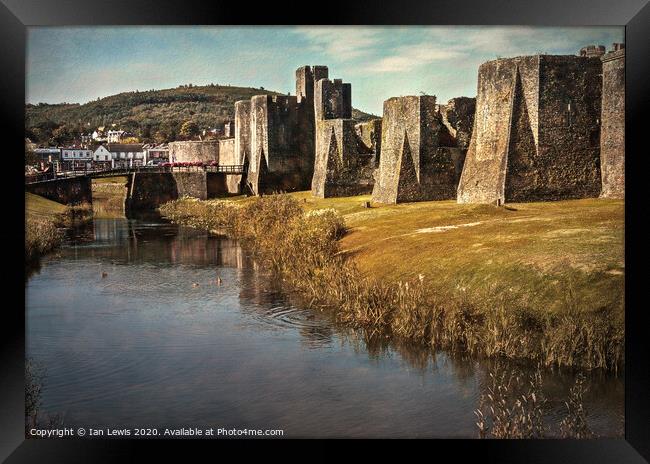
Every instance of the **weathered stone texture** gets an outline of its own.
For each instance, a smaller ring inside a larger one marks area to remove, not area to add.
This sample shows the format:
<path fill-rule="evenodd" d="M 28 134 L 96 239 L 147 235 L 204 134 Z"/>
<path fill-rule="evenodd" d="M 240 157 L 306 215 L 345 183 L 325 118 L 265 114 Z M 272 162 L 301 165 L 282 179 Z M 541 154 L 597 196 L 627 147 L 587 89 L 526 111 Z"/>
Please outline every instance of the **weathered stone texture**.
<path fill-rule="evenodd" d="M 206 194 L 208 199 L 221 197 L 226 196 L 232 192 L 229 191 L 227 179 L 228 179 L 228 175 L 224 173 L 212 172 L 206 172 Z"/>
<path fill-rule="evenodd" d="M 602 189 L 601 196 L 612 198 L 624 198 L 625 194 L 625 50 L 619 46 L 617 50 L 609 53 L 603 57 L 603 87 L 601 125 L 601 161 Z"/>
<path fill-rule="evenodd" d="M 298 106 L 298 142 L 298 149 L 302 157 L 302 168 L 304 178 L 309 186 L 313 175 L 315 158 L 315 137 L 316 139 L 314 94 L 317 81 L 328 77 L 328 70 L 327 66 L 304 66 L 296 70 L 296 91 Z"/>
<path fill-rule="evenodd" d="M 251 145 L 250 137 L 251 131 L 250 125 L 251 115 L 251 100 L 244 100 L 235 102 L 235 149 L 237 164 L 244 164 L 244 161 L 250 159 Z"/>
<path fill-rule="evenodd" d="M 177 195 L 179 197 L 185 196 L 195 198 L 202 200 L 206 200 L 207 198 L 206 172 L 174 172 L 171 174 L 176 185 Z"/>
<path fill-rule="evenodd" d="M 316 82 L 314 101 L 314 108 L 316 120 L 331 119 L 350 119 L 352 116 L 351 93 L 351 84 L 347 83 L 343 83 L 341 79 L 321 79 Z"/>
<path fill-rule="evenodd" d="M 136 211 L 149 211 L 154 210 L 166 202 L 186 196 L 203 200 L 227 194 L 226 175 L 222 173 L 201 172 L 194 172 L 150 173 L 146 172 L 134 173 L 129 175 L 127 185 L 127 195 L 125 201 L 125 209 L 128 213 Z"/>
<path fill-rule="evenodd" d="M 375 119 L 365 122 L 356 124 L 355 129 L 359 138 L 363 143 L 373 154 L 373 164 L 378 165 L 381 155 L 381 143 L 382 123 L 382 119 Z"/>
<path fill-rule="evenodd" d="M 215 140 L 210 140 L 208 141 L 177 141 L 169 143 L 169 150 L 170 160 L 177 162 L 194 162 L 199 161 L 207 163 L 214 161 L 219 161 L 219 141 Z"/>
<path fill-rule="evenodd" d="M 599 149 L 600 81 L 600 59 L 585 57 L 539 55 L 491 61 L 480 65 L 474 129 L 458 189 L 458 201 L 462 203 L 491 203 L 496 202 L 550 200 L 596 196 L 600 189 Z"/>
<path fill-rule="evenodd" d="M 442 126 L 436 107 L 434 96 L 407 96 L 392 98 L 384 102 L 384 108 L 382 124 L 382 152 L 378 170 L 375 175 L 376 180 L 373 192 L 373 200 L 382 203 L 394 203 L 455 198 L 458 160 L 454 160 L 458 151 L 439 147 L 439 134 Z"/>
<path fill-rule="evenodd" d="M 351 119 L 332 119 L 317 121 L 316 158 L 312 186 L 312 195 L 322 198 L 357 195 L 371 193 L 374 181 L 372 176 L 373 166 L 372 162 L 373 154 L 367 150 L 358 137 L 355 130 L 355 121 Z"/>
<path fill-rule="evenodd" d="M 228 139 L 223 139 L 219 140 L 219 156 L 220 160 L 219 164 L 222 166 L 235 166 L 243 164 L 239 161 L 239 157 L 235 151 L 235 138 L 230 138 Z M 227 189 L 229 193 L 234 194 L 240 193 L 240 183 L 242 178 L 241 174 L 226 174 Z"/>
<path fill-rule="evenodd" d="M 315 66 L 302 66 L 296 70 L 296 95 L 299 103 L 305 100 L 308 104 L 307 106 L 311 107 L 313 113 L 313 108 L 315 84 L 318 80 L 328 78 L 328 66 L 317 65 Z"/>
<path fill-rule="evenodd" d="M 449 100 L 446 105 L 439 105 L 439 111 L 442 122 L 453 139 L 452 145 L 463 150 L 468 149 L 473 127 L 474 117 L 476 105 L 476 99 L 467 97 L 458 97 Z"/>
<path fill-rule="evenodd" d="M 248 171 L 248 182 L 254 194 L 297 190 L 307 188 L 313 171 L 313 164 L 310 170 L 300 152 L 298 140 L 299 135 L 298 126 L 298 105 L 296 96 L 254 96 L 251 100 L 251 159 Z"/>
<path fill-rule="evenodd" d="M 177 186 L 174 176 L 170 173 L 134 173 L 128 176 L 127 187 L 127 195 L 125 199 L 125 211 L 128 216 L 131 212 L 138 211 L 153 211 L 161 205 L 165 203 L 179 198 Z"/>

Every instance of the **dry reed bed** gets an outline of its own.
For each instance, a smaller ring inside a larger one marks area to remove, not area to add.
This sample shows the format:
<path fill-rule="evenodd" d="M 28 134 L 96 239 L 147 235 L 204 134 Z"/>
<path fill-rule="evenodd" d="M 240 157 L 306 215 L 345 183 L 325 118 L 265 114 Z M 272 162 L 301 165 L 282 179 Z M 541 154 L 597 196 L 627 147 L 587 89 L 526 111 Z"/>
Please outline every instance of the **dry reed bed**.
<path fill-rule="evenodd" d="M 272 195 L 244 202 L 216 200 L 202 201 L 184 198 L 163 205 L 160 210 L 163 216 L 177 223 L 199 228 L 223 231 L 240 240 L 262 265 L 281 278 L 286 289 L 298 294 L 303 302 L 319 309 L 333 310 L 338 321 L 378 333 L 389 333 L 393 336 L 428 345 L 435 349 L 461 350 L 471 355 L 526 360 L 548 365 L 615 370 L 622 366 L 624 339 L 623 326 L 609 310 L 587 311 L 576 304 L 569 291 L 561 312 L 547 313 L 513 303 L 505 292 L 495 291 L 483 297 L 480 303 L 472 302 L 461 292 L 453 296 L 436 293 L 422 276 L 405 282 L 379 281 L 361 275 L 354 262 L 341 254 L 338 241 L 345 232 L 345 224 L 339 213 L 331 208 L 305 213 L 299 202 L 287 195 Z"/>
<path fill-rule="evenodd" d="M 64 236 L 63 228 L 69 227 L 73 224 L 78 224 L 92 219 L 92 206 L 88 204 L 80 204 L 82 205 L 67 206 L 63 212 L 49 215 L 39 215 L 28 212 L 26 215 L 25 226 L 25 260 L 28 266 L 38 261 L 40 257 L 56 248 L 62 243 Z"/>

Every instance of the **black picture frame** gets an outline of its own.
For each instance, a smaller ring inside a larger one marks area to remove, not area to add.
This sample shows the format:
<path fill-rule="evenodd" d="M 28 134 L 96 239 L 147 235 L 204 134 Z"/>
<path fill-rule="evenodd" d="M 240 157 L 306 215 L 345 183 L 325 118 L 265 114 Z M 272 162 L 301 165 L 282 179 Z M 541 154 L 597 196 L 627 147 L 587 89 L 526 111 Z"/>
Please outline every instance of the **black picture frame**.
<path fill-rule="evenodd" d="M 0 355 L 0 457 L 8 462 L 120 462 L 169 450 L 169 440 L 24 440 L 24 281 L 24 277 L 14 264 L 23 261 L 19 244 L 24 238 L 24 188 L 20 153 L 24 146 L 26 27 L 38 25 L 269 25 L 273 24 L 446 25 L 495 25 L 574 26 L 624 25 L 626 29 L 626 253 L 625 439 L 569 440 L 440 440 L 418 443 L 419 451 L 455 460 L 473 453 L 488 462 L 617 462 L 644 462 L 650 459 L 649 373 L 648 342 L 643 321 L 644 307 L 640 305 L 642 288 L 643 224 L 643 185 L 647 150 L 644 115 L 650 110 L 650 7 L 648 0 L 526 1 L 494 0 L 480 2 L 449 0 L 434 2 L 406 0 L 355 4 L 330 0 L 318 4 L 282 5 L 274 3 L 272 8 L 253 7 L 252 3 L 157 0 L 102 1 L 80 0 L 0 0 L 0 79 L 5 175 L 1 184 L 7 221 L 2 230 L 5 295 Z M 249 441 L 188 441 L 173 442 L 184 452 L 196 446 L 233 446 L 245 451 L 249 449 Z M 385 442 L 374 442 L 372 448 L 382 452 Z M 264 441 L 275 446 L 287 440 Z"/>

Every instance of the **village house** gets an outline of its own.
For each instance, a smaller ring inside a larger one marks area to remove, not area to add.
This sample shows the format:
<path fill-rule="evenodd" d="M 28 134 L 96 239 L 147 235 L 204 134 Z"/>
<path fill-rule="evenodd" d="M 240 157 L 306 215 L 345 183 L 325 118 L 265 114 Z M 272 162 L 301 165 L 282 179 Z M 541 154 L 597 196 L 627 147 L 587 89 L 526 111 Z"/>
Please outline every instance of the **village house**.
<path fill-rule="evenodd" d="M 32 151 L 38 156 L 40 162 L 44 162 L 51 163 L 61 161 L 61 149 L 54 147 L 50 147 L 46 148 L 36 148 Z"/>
<path fill-rule="evenodd" d="M 98 142 L 106 142 L 107 138 L 105 134 L 105 128 L 106 127 L 102 126 L 96 129 L 92 134 L 92 140 Z"/>
<path fill-rule="evenodd" d="M 142 144 L 106 144 L 98 146 L 93 155 L 93 159 L 96 166 L 106 168 L 122 168 L 140 166 L 144 165 L 146 161 L 146 153 Z"/>
<path fill-rule="evenodd" d="M 142 146 L 146 154 L 145 158 L 148 163 L 156 164 L 169 161 L 169 149 L 166 143 L 156 145 L 154 144 L 149 144 Z"/>
<path fill-rule="evenodd" d="M 107 142 L 110 143 L 118 143 L 122 141 L 126 134 L 126 132 L 122 130 L 109 130 L 107 133 Z"/>
<path fill-rule="evenodd" d="M 86 146 L 92 143 L 93 141 L 93 134 L 91 133 L 86 133 L 88 134 L 83 133 L 81 134 L 80 135 L 81 143 Z"/>
<path fill-rule="evenodd" d="M 61 147 L 61 162 L 63 170 L 80 170 L 89 169 L 92 167 L 93 153 L 92 149 L 86 148 L 79 146 Z"/>

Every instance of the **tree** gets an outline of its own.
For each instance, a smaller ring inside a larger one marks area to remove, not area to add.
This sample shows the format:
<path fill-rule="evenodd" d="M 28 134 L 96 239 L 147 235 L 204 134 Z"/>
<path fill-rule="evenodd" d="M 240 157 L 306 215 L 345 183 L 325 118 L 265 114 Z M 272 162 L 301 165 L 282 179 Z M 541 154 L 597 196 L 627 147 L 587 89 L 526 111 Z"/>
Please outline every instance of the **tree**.
<path fill-rule="evenodd" d="M 52 136 L 49 141 L 54 145 L 63 145 L 71 142 L 75 138 L 69 128 L 65 125 L 61 125 L 52 131 Z"/>
<path fill-rule="evenodd" d="M 191 139 L 199 134 L 200 130 L 197 124 L 193 121 L 185 121 L 181 127 L 180 136 L 185 139 Z"/>

